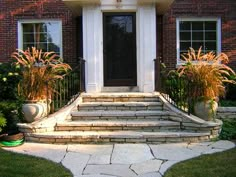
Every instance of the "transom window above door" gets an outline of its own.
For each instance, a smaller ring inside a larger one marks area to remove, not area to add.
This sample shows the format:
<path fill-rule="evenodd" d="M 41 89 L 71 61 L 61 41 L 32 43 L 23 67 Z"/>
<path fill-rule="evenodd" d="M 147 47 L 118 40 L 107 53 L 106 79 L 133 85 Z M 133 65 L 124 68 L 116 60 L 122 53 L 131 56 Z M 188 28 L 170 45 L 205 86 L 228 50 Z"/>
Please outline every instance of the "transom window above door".
<path fill-rule="evenodd" d="M 51 51 L 53 51 L 59 55 L 62 56 L 62 38 L 61 21 L 36 21 L 31 20 L 29 21 L 19 21 L 18 26 L 18 46 L 19 48 L 24 50 L 28 48 L 35 47 L 38 49 L 41 49 L 46 52 Z"/>
<path fill-rule="evenodd" d="M 220 21 L 219 19 L 209 18 L 178 18 L 177 21 L 177 31 L 177 60 L 178 58 L 177 64 L 182 62 L 181 57 L 181 55 L 188 52 L 189 47 L 192 47 L 196 52 L 201 46 L 202 48 L 202 52 L 206 53 L 212 51 L 216 54 L 220 52 L 221 48 L 220 39 L 221 39 L 220 28 Z"/>

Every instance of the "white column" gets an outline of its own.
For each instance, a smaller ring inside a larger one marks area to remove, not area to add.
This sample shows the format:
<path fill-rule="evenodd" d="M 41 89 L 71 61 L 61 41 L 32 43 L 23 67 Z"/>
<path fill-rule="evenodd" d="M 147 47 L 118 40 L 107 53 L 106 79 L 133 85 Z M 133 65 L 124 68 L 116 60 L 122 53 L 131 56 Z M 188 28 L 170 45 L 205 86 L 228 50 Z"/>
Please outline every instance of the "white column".
<path fill-rule="evenodd" d="M 154 90 L 155 85 L 154 68 L 154 61 L 153 61 L 156 57 L 156 9 L 154 4 L 152 5 L 140 6 L 138 7 L 137 16 L 137 56 L 138 78 L 138 85 L 141 92 L 153 92 Z"/>
<path fill-rule="evenodd" d="M 103 73 L 102 69 L 103 64 L 102 47 L 102 14 L 100 6 L 86 6 L 84 7 L 83 8 L 83 52 L 84 56 L 83 56 L 86 61 L 85 66 L 85 76 L 86 92 L 100 92 L 103 81 Z"/>

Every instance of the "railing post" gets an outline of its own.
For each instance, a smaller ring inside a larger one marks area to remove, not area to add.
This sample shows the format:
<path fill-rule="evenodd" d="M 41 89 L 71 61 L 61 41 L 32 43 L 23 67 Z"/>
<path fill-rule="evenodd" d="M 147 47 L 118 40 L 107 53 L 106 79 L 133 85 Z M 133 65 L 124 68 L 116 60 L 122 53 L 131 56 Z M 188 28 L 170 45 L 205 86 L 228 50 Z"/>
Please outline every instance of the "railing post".
<path fill-rule="evenodd" d="M 49 105 L 50 107 L 49 98 L 49 94 L 48 87 L 48 83 L 46 80 L 46 99 L 47 113 L 48 116 L 49 112 Z"/>
<path fill-rule="evenodd" d="M 190 82 L 188 78 L 187 81 L 187 96 L 188 110 L 188 115 L 192 114 L 191 113 L 192 108 L 191 104 L 190 95 L 191 94 L 190 91 Z"/>
<path fill-rule="evenodd" d="M 160 76 L 161 70 L 161 65 L 160 67 L 161 63 L 161 62 L 159 58 L 155 59 L 154 60 L 154 71 L 155 75 L 154 73 L 155 77 L 155 91 L 159 91 L 160 93 L 161 89 L 161 74 Z"/>
<path fill-rule="evenodd" d="M 85 60 L 83 58 L 79 58 L 80 60 L 80 90 L 81 92 L 85 91 Z"/>

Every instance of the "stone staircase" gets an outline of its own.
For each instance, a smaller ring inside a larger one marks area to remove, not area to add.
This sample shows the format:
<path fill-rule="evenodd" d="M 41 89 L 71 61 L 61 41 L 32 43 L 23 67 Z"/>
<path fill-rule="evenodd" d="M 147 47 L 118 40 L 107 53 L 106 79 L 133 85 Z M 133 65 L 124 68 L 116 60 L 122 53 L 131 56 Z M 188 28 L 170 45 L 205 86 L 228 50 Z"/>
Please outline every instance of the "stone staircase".
<path fill-rule="evenodd" d="M 183 117 L 172 110 L 168 110 L 160 99 L 160 95 L 157 93 L 111 93 L 89 94 L 85 93 L 81 95 L 81 100 L 77 108 L 71 111 L 71 117 L 63 121 L 57 121 L 53 131 L 38 131 L 26 133 L 26 139 L 32 141 L 50 143 L 156 143 L 179 142 L 196 142 L 208 140 L 218 134 L 220 126 L 219 124 L 208 124 L 199 122 Z"/>

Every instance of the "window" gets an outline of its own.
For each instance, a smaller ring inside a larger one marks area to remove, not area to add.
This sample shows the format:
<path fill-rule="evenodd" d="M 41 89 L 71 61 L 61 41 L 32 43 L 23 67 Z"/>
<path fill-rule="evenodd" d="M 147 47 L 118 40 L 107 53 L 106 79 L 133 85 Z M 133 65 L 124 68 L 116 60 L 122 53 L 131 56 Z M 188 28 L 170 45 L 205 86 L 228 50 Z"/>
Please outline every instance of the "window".
<path fill-rule="evenodd" d="M 216 53 L 216 54 L 220 52 L 221 48 L 220 47 L 220 21 L 219 19 L 209 18 L 196 18 L 192 19 L 188 18 L 181 18 L 177 19 L 177 54 L 178 62 L 176 63 L 181 63 L 181 54 L 186 53 L 188 50 L 191 46 L 194 50 L 198 50 L 202 45 L 202 51 L 205 53 L 212 51 Z"/>
<path fill-rule="evenodd" d="M 32 21 L 33 20 L 29 21 L 20 21 L 18 24 L 18 46 L 19 48 L 24 50 L 30 47 L 36 47 L 37 49 L 41 49 L 44 51 L 53 51 L 59 55 L 62 56 L 62 38 L 61 21 L 36 21 L 38 20 Z"/>

